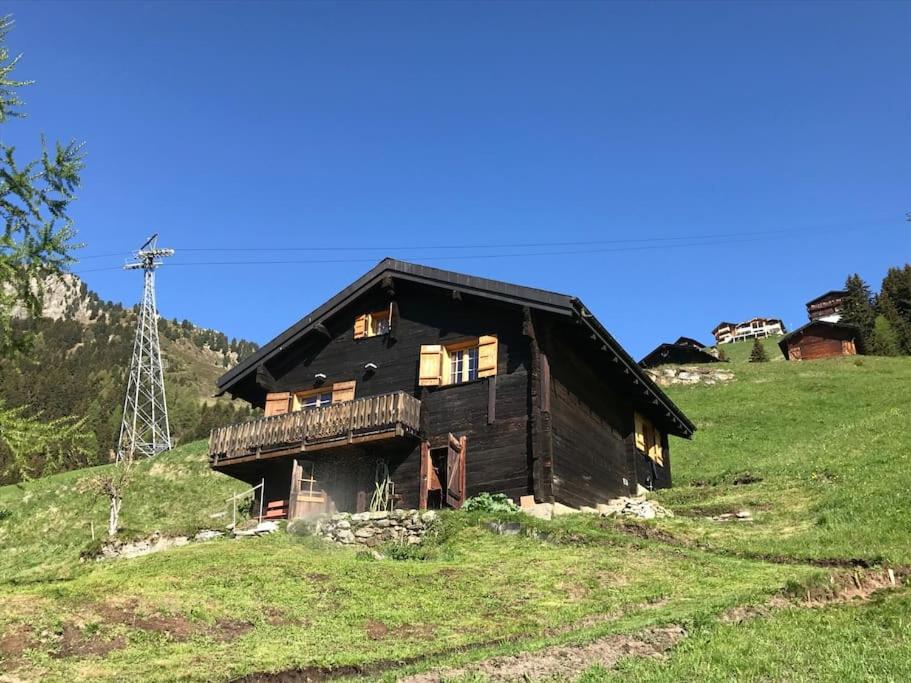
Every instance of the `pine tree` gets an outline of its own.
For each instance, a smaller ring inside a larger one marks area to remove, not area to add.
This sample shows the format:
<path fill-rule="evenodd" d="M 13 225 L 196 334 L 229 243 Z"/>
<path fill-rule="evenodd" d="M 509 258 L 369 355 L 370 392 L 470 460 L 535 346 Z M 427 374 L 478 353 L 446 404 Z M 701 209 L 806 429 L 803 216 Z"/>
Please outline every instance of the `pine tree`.
<path fill-rule="evenodd" d="M 749 362 L 753 363 L 760 362 L 768 362 L 769 359 L 764 346 L 759 338 L 755 338 L 754 341 L 749 358 Z"/>
<path fill-rule="evenodd" d="M 880 294 L 877 298 L 876 311 L 887 319 L 896 333 L 901 352 L 911 355 L 911 264 L 907 264 L 902 268 L 893 267 L 889 269 L 883 280 Z"/>
<path fill-rule="evenodd" d="M 877 315 L 875 319 L 873 332 L 868 347 L 868 352 L 873 355 L 886 356 L 898 356 L 901 352 L 898 336 L 890 322 L 884 315 Z"/>
<path fill-rule="evenodd" d="M 869 287 L 859 275 L 855 273 L 847 278 L 845 288 L 847 292 L 841 314 L 841 322 L 852 325 L 857 328 L 864 343 L 868 347 L 872 335 L 875 317 L 875 312 Z"/>

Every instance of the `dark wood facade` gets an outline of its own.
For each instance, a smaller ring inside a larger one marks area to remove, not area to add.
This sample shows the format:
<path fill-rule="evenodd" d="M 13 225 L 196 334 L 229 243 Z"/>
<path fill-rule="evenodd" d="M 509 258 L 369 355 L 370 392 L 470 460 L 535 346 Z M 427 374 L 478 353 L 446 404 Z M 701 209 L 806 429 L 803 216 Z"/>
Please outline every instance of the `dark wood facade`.
<path fill-rule="evenodd" d="M 212 434 L 210 454 L 214 468 L 253 484 L 265 480 L 266 501 L 281 502 L 301 480 L 295 468 L 316 472 L 321 490 L 337 509 L 363 509 L 372 494 L 377 469 L 388 472 L 394 486 L 394 505 L 406 507 L 447 504 L 445 480 L 438 495 L 428 494 L 428 462 L 443 458 L 453 436 L 463 444 L 462 499 L 484 491 L 503 493 L 516 500 L 532 494 L 537 501 L 556 501 L 576 506 L 593 505 L 635 490 L 637 485 L 668 486 L 671 480 L 668 433 L 689 438 L 694 427 L 575 298 L 418 266 L 388 259 L 218 380 L 221 390 L 263 408 L 268 397 L 353 382 L 352 402 L 404 393 L 418 402 L 420 419 L 415 428 L 393 417 L 374 425 L 357 410 L 336 412 L 356 415 L 361 431 L 341 429 L 334 446 L 313 451 L 315 443 L 303 438 L 271 448 L 260 439 L 243 460 L 220 444 L 235 434 Z M 496 360 L 492 375 L 440 386 L 422 386 L 422 354 L 434 345 L 454 348 L 479 339 L 495 339 Z M 355 339 L 356 319 L 371 311 L 390 311 L 388 331 Z M 651 446 L 637 448 L 634 414 L 655 428 Z M 240 433 L 271 434 L 269 426 L 236 425 L 228 429 Z M 445 479 L 445 465 L 429 473 L 430 480 Z"/>
<path fill-rule="evenodd" d="M 807 313 L 810 321 L 814 321 L 823 319 L 832 322 L 837 322 L 843 309 L 844 301 L 848 293 L 843 290 L 833 290 L 817 297 L 806 303 Z"/>
<path fill-rule="evenodd" d="M 778 343 L 786 360 L 813 360 L 846 355 L 853 355 L 864 352 L 859 332 L 853 326 L 817 320 L 809 323 L 789 334 Z"/>

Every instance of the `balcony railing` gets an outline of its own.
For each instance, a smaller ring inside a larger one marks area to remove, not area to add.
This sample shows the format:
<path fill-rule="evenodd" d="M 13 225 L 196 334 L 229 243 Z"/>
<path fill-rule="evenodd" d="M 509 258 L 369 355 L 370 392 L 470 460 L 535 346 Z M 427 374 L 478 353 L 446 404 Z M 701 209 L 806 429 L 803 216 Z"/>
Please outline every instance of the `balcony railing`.
<path fill-rule="evenodd" d="M 258 419 L 212 430 L 209 440 L 209 455 L 213 463 L 252 455 L 257 456 L 265 452 L 298 448 L 302 451 L 360 442 L 395 436 L 417 435 L 420 428 L 420 400 L 402 391 L 346 401 L 326 406 Z"/>

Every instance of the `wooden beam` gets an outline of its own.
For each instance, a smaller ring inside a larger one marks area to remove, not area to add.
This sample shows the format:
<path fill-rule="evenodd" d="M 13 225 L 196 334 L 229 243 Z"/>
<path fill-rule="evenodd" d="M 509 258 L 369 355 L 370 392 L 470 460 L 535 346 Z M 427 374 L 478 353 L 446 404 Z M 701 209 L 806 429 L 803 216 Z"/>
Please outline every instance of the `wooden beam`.
<path fill-rule="evenodd" d="M 315 331 L 324 336 L 331 339 L 331 334 L 327 327 L 322 323 L 318 323 L 313 327 L 314 331 Z"/>
<path fill-rule="evenodd" d="M 523 307 L 523 334 L 528 338 L 531 352 L 531 373 L 529 379 L 529 388 L 531 403 L 529 418 L 530 445 L 532 468 L 532 482 L 535 499 L 541 502 L 554 502 L 553 484 L 553 437 L 550 411 L 544 409 L 544 399 L 542 394 L 545 389 L 549 392 L 549 363 L 545 371 L 546 360 L 540 348 L 538 334 L 533 315 L 528 307 Z M 548 379 L 543 378 L 546 371 Z"/>
<path fill-rule="evenodd" d="M 419 500 L 419 509 L 427 509 L 429 493 L 431 463 L 430 454 L 430 445 L 428 441 L 421 442 L 420 459 L 420 477 Z"/>

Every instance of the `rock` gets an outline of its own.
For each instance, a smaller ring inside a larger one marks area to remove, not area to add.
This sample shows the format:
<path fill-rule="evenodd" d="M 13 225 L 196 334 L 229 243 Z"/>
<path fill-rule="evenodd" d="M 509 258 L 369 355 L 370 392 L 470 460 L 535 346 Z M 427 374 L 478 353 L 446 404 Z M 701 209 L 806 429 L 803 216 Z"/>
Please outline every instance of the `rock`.
<path fill-rule="evenodd" d="M 357 513 L 351 514 L 349 518 L 351 522 L 361 522 L 369 520 L 369 514 L 371 513 L 366 512 Z"/>
<path fill-rule="evenodd" d="M 587 514 L 598 514 L 598 509 L 594 507 L 585 506 L 580 507 L 579 512 Z"/>
<path fill-rule="evenodd" d="M 578 513 L 580 511 L 577 509 L 558 502 L 553 504 L 553 516 L 555 516 Z"/>
<path fill-rule="evenodd" d="M 226 510 L 221 512 L 218 512 L 210 514 L 209 517 L 211 519 L 217 519 L 225 517 L 227 514 Z"/>
<path fill-rule="evenodd" d="M 355 542 L 355 537 L 353 533 L 349 530 L 342 530 L 337 534 L 336 539 L 339 543 L 350 544 Z"/>
<path fill-rule="evenodd" d="M 196 533 L 194 537 L 194 541 L 205 541 L 210 540 L 221 537 L 224 535 L 222 531 L 213 530 L 205 529 L 207 530 L 202 530 Z"/>
<path fill-rule="evenodd" d="M 389 515 L 389 511 L 380 510 L 378 511 L 373 511 L 366 513 L 369 520 L 375 520 L 386 519 Z"/>
<path fill-rule="evenodd" d="M 375 535 L 376 532 L 370 527 L 363 527 L 358 529 L 354 533 L 355 538 L 369 538 Z"/>
<path fill-rule="evenodd" d="M 270 520 L 260 522 L 253 530 L 257 535 L 272 533 L 278 530 L 278 523 Z"/>
<path fill-rule="evenodd" d="M 335 529 L 351 529 L 351 524 L 348 520 L 344 519 L 339 519 L 335 525 Z"/>
<path fill-rule="evenodd" d="M 411 545 L 415 545 L 420 544 L 422 539 L 418 536 L 412 535 L 407 538 L 407 543 Z"/>
<path fill-rule="evenodd" d="M 428 525 L 433 524 L 436 520 L 438 516 L 437 511 L 429 510 L 420 515 L 420 520 L 423 524 Z"/>
<path fill-rule="evenodd" d="M 547 520 L 551 520 L 553 516 L 553 504 L 549 503 L 537 503 L 532 507 L 522 511 L 527 514 L 536 518 Z"/>

